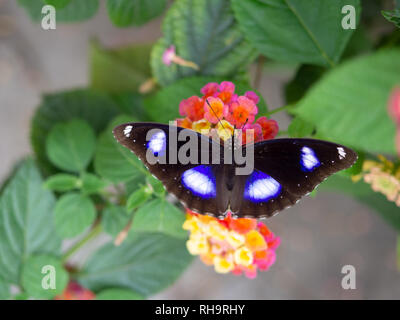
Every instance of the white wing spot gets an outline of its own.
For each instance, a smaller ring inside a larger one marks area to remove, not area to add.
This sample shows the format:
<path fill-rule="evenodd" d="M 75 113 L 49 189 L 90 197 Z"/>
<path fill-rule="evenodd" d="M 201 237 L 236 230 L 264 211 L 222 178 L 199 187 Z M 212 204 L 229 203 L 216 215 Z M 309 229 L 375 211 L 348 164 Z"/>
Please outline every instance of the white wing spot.
<path fill-rule="evenodd" d="M 345 158 L 346 154 L 345 150 L 341 147 L 339 147 L 337 148 L 338 152 L 340 161 L 341 160 Z"/>
<path fill-rule="evenodd" d="M 125 136 L 129 138 L 130 137 L 130 133 L 131 133 L 133 127 L 131 126 L 133 125 L 129 125 L 125 127 L 123 131 Z"/>

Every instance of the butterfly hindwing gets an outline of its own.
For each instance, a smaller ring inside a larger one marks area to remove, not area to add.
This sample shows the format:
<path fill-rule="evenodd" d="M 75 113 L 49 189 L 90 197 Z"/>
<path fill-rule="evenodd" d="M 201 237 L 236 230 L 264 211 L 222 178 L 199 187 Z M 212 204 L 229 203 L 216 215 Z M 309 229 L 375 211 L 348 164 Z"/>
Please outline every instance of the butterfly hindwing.
<path fill-rule="evenodd" d="M 311 192 L 315 187 L 332 174 L 349 167 L 358 159 L 355 152 L 344 146 L 324 141 L 311 139 L 276 139 L 259 142 L 254 145 L 254 172 L 247 176 L 237 176 L 230 206 L 232 211 L 239 216 L 268 217 L 294 204 L 303 196 Z"/>
<path fill-rule="evenodd" d="M 217 164 L 211 166 L 212 144 L 212 140 L 205 136 L 188 129 L 153 123 L 128 123 L 116 127 L 113 132 L 117 140 L 123 145 L 133 151 L 146 166 L 153 175 L 162 182 L 167 191 L 176 196 L 185 206 L 194 211 L 201 213 L 206 213 L 217 215 L 225 212 L 228 205 L 228 200 L 222 195 L 227 193 L 224 190 L 222 166 Z M 184 129 L 187 135 L 194 135 L 198 140 L 197 150 L 198 148 L 197 158 L 194 163 L 182 163 L 178 157 L 169 156 L 172 155 L 178 155 L 177 152 L 187 141 L 178 141 L 177 138 Z M 148 157 L 149 151 L 155 156 L 165 156 L 165 162 L 150 163 Z M 207 154 L 209 157 L 205 164 L 202 164 L 202 153 L 208 148 Z M 169 151 L 172 141 L 176 141 L 177 145 L 175 150 Z"/>

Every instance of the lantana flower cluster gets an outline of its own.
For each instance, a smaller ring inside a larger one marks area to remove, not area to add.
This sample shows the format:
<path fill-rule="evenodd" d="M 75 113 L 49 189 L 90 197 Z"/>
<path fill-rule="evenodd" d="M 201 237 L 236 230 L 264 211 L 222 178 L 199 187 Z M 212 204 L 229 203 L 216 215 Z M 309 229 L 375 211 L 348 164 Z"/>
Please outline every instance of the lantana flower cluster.
<path fill-rule="evenodd" d="M 264 116 L 255 119 L 258 112 L 258 107 L 259 97 L 254 91 L 247 91 L 244 95 L 240 96 L 235 92 L 235 85 L 231 82 L 225 81 L 219 84 L 212 82 L 204 86 L 201 90 L 202 97 L 193 96 L 182 101 L 179 106 L 179 114 L 184 117 L 176 120 L 178 126 L 194 130 L 203 134 L 212 136 L 215 131 L 221 139 L 226 140 L 230 138 L 235 132 L 236 128 L 241 135 L 242 143 L 257 142 L 274 138 L 278 132 L 279 128 L 277 122 Z M 246 134 L 250 128 L 252 134 Z"/>
<path fill-rule="evenodd" d="M 244 274 L 249 278 L 255 278 L 258 271 L 266 271 L 275 262 L 276 256 L 275 251 L 281 240 L 273 234 L 262 222 L 257 222 L 257 219 L 241 218 L 234 219 L 229 212 L 224 219 L 219 219 L 205 215 L 199 215 L 187 209 L 187 218 L 183 225 L 184 229 L 190 231 L 190 237 L 187 243 L 187 249 L 193 255 L 199 255 L 202 261 L 207 265 L 213 265 L 217 273 L 232 273 L 236 275 Z"/>
<path fill-rule="evenodd" d="M 372 189 L 376 192 L 381 193 L 386 196 L 389 201 L 394 202 L 400 207 L 400 168 L 392 162 L 387 159 L 382 155 L 378 155 L 379 161 L 367 160 L 363 163 L 362 171 L 359 175 L 353 176 L 353 181 L 357 181 L 363 179 L 366 183 L 370 184 Z"/>

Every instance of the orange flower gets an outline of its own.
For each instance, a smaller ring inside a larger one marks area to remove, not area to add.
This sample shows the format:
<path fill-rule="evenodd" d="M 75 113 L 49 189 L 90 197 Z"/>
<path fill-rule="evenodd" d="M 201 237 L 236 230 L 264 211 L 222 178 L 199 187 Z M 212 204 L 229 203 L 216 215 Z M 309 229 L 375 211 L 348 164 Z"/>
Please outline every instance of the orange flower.
<path fill-rule="evenodd" d="M 185 118 L 181 119 L 176 119 L 176 125 L 180 127 L 188 129 L 192 129 L 192 121 L 188 118 Z"/>
<path fill-rule="evenodd" d="M 241 234 L 245 234 L 251 230 L 255 229 L 257 225 L 257 220 L 253 219 L 242 218 L 238 218 L 236 219 L 230 218 L 229 221 L 229 228 Z"/>
<path fill-rule="evenodd" d="M 254 122 L 255 116 L 258 112 L 258 109 L 254 101 L 244 96 L 239 96 L 237 100 L 231 103 L 229 108 L 229 112 L 227 116 L 228 121 L 235 125 L 237 128 L 241 128 L 246 122 L 250 124 Z"/>
<path fill-rule="evenodd" d="M 204 114 L 204 118 L 208 120 L 209 122 L 214 124 L 218 123 L 218 120 L 223 118 L 226 114 L 228 109 L 227 105 L 225 105 L 221 99 L 212 97 L 207 98 L 208 103 L 204 104 L 205 113 Z"/>

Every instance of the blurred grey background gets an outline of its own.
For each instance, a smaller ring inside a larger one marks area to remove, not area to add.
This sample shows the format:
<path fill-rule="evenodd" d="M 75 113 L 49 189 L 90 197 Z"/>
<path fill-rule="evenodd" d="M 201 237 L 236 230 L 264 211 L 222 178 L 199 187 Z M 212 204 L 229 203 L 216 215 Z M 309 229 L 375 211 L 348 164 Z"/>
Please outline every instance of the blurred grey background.
<path fill-rule="evenodd" d="M 255 280 L 229 275 L 219 275 L 196 259 L 175 284 L 152 298 L 159 299 L 400 299 L 400 273 L 396 268 L 396 232 L 367 207 L 341 194 L 319 192 L 316 198 L 306 198 L 293 208 L 289 209 L 266 222 L 273 232 L 281 237 L 281 245 L 277 251 L 277 261 L 270 271 L 260 273 Z M 0 181 L 5 178 L 15 162 L 31 152 L 29 141 L 29 131 L 30 121 L 42 93 L 84 86 L 88 84 L 88 41 L 95 37 L 105 46 L 119 46 L 132 43 L 145 43 L 155 41 L 160 35 L 160 18 L 140 28 L 118 29 L 111 24 L 104 9 L 104 2 L 96 17 L 84 23 L 68 25 L 57 24 L 57 30 L 45 31 L 37 24 L 33 24 L 23 9 L 18 7 L 15 0 L 0 0 Z M 261 91 L 269 106 L 275 108 L 283 105 L 282 86 L 292 76 L 291 72 L 273 69 L 266 69 L 261 81 Z M 357 272 L 356 290 L 343 290 L 341 286 L 341 268 L 348 264 L 353 265 Z M 286 130 L 287 120 L 284 115 L 278 114 L 275 119 L 279 121 L 282 130 Z"/>

